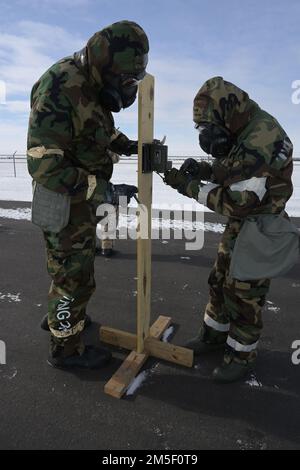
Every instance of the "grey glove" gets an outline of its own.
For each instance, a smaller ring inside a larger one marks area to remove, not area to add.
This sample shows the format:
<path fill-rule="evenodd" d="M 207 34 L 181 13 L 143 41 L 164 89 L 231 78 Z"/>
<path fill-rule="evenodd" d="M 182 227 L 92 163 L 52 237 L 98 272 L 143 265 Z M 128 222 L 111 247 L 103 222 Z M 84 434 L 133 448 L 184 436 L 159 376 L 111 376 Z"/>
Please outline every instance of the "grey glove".
<path fill-rule="evenodd" d="M 106 202 L 113 205 L 119 205 L 120 199 L 121 197 L 126 198 L 127 202 L 128 205 L 131 199 L 131 198 L 135 196 L 138 192 L 138 188 L 135 186 L 123 184 L 115 185 L 109 182 L 108 187 L 106 193 Z"/>

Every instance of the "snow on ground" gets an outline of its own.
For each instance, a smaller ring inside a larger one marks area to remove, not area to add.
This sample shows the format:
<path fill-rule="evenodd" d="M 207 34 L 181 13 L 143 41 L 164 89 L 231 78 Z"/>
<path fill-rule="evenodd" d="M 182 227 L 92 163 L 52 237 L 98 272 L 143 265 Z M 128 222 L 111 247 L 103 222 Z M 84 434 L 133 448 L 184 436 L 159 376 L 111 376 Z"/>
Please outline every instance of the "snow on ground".
<path fill-rule="evenodd" d="M 32 199 L 32 189 L 31 178 L 24 176 L 20 176 L 16 178 L 12 177 L 0 177 L 0 200 L 7 201 L 15 201 L 30 202 Z"/>
<path fill-rule="evenodd" d="M 153 217 L 152 221 L 153 239 L 155 232 L 157 237 L 157 230 L 176 230 L 188 232 L 199 231 L 222 233 L 224 232 L 225 226 L 220 223 L 214 223 L 198 221 L 190 222 L 187 221 L 171 220 L 167 218 L 159 218 Z M 31 220 L 31 209 L 27 208 L 5 209 L 0 207 L 0 218 L 19 220 Z M 125 228 L 129 231 L 136 230 L 138 223 L 137 216 L 131 215 L 121 215 L 119 219 L 118 228 L 120 229 Z M 99 228 L 98 237 L 101 238 L 101 224 L 99 224 Z M 128 235 L 127 231 L 125 237 L 126 239 Z M 191 259 L 187 257 L 181 259 Z"/>
<path fill-rule="evenodd" d="M 257 377 L 253 374 L 252 373 L 250 379 L 245 382 L 245 383 L 251 387 L 262 387 L 262 383 L 257 379 Z"/>
<path fill-rule="evenodd" d="M 31 210 L 28 208 L 8 209 L 6 209 L 0 208 L 0 218 L 4 218 L 18 220 L 31 220 Z"/>
<path fill-rule="evenodd" d="M 26 164 L 22 163 L 17 163 L 17 177 L 13 178 L 13 170 L 12 163 L 1 163 L 0 170 L 0 200 L 13 201 L 23 201 L 28 202 L 32 200 L 32 192 L 31 179 L 27 173 Z M 173 206 L 178 205 L 183 208 L 184 204 L 187 210 L 194 211 L 208 211 L 208 209 L 194 201 L 183 196 L 165 185 L 158 175 L 154 174 L 153 181 L 153 209 L 159 209 L 165 207 L 169 204 Z M 114 166 L 114 173 L 112 181 L 117 184 L 124 183 L 137 185 L 137 163 L 133 160 L 122 160 L 119 164 Z M 293 178 L 294 189 L 294 193 L 287 206 L 288 213 L 294 217 L 300 217 L 300 162 L 295 162 Z M 177 167 L 181 165 L 182 161 L 177 159 L 175 166 Z M 1 176 L 2 175 L 12 175 L 10 176 Z"/>
<path fill-rule="evenodd" d="M 169 342 L 170 337 L 171 337 L 175 330 L 176 329 L 172 326 L 168 328 L 164 333 L 162 337 L 162 341 L 165 342 Z"/>
<path fill-rule="evenodd" d="M 142 372 L 141 372 L 133 381 L 128 388 L 126 392 L 127 397 L 128 396 L 131 396 L 135 394 L 136 392 L 143 384 L 147 379 L 150 374 L 150 370 L 146 370 Z"/>
<path fill-rule="evenodd" d="M 20 295 L 21 295 L 20 293 L 14 294 L 9 293 L 3 294 L 5 293 L 0 292 L 0 301 L 8 301 L 9 303 L 14 302 L 21 302 Z"/>
<path fill-rule="evenodd" d="M 159 363 L 157 363 L 149 369 L 147 369 L 143 371 L 135 377 L 129 386 L 126 392 L 126 396 L 131 396 L 135 394 L 138 389 L 142 387 L 145 382 L 155 373 L 159 366 Z M 162 341 L 165 342 L 169 342 L 170 337 L 171 337 L 175 330 L 174 326 L 170 326 L 164 333 L 162 337 Z"/>
<path fill-rule="evenodd" d="M 269 311 L 275 313 L 280 313 L 280 308 L 276 306 L 273 302 L 269 301 L 267 301 L 266 304 L 265 308 Z"/>

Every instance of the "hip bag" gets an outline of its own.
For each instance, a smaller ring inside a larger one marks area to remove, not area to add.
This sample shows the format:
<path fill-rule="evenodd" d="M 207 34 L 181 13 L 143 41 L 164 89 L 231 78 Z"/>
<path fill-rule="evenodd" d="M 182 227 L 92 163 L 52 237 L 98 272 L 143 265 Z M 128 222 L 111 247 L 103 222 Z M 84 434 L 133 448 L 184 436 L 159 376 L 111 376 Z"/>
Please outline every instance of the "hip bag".
<path fill-rule="evenodd" d="M 32 216 L 32 222 L 43 230 L 55 233 L 59 232 L 68 225 L 70 217 L 71 196 L 55 192 L 48 189 L 38 183 L 34 182 L 33 187 Z"/>
<path fill-rule="evenodd" d="M 299 258 L 300 236 L 298 229 L 294 224 L 281 213 L 280 215 L 265 214 L 246 218 L 235 243 L 231 260 L 229 276 L 242 281 L 265 279 L 270 279 L 283 276 L 296 264 Z"/>

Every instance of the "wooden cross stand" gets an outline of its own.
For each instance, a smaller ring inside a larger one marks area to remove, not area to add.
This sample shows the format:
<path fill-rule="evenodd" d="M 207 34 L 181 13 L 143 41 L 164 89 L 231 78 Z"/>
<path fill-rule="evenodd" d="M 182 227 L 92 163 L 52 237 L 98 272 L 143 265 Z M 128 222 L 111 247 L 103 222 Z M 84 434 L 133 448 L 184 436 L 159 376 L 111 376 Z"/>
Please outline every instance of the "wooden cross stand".
<path fill-rule="evenodd" d="M 138 237 L 137 244 L 137 335 L 107 327 L 100 327 L 100 338 L 102 342 L 106 343 L 132 351 L 117 371 L 105 386 L 104 392 L 116 398 L 121 398 L 150 355 L 151 356 L 188 367 L 192 367 L 193 361 L 193 354 L 192 350 L 180 347 L 159 340 L 171 323 L 171 317 L 160 316 L 150 328 L 151 306 L 151 271 L 152 191 L 152 183 L 153 177 L 152 173 L 142 173 L 142 162 L 143 144 L 153 143 L 154 131 L 154 77 L 148 74 L 139 86 L 138 116 L 139 114 L 138 131 L 139 150 L 138 155 L 138 193 L 140 205 L 139 210 L 139 230 L 143 237 Z M 145 224 L 145 218 L 141 217 L 141 212 L 146 208 L 148 237 L 144 237 L 144 233 L 141 229 L 141 224 Z"/>

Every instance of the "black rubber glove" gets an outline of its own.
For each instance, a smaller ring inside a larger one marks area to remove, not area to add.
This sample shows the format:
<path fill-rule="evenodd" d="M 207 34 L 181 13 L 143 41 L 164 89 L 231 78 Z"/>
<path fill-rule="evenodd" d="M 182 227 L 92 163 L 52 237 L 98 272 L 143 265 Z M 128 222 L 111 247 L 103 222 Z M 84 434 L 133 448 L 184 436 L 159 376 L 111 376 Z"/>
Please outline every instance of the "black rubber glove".
<path fill-rule="evenodd" d="M 184 173 L 185 174 L 190 175 L 194 178 L 200 180 L 210 180 L 210 179 L 212 175 L 212 169 L 211 165 L 207 162 L 197 162 L 195 159 L 189 158 L 185 160 L 180 169 L 180 171 Z"/>
<path fill-rule="evenodd" d="M 186 195 L 186 190 L 189 183 L 193 180 L 192 176 L 184 173 L 180 170 L 173 168 L 172 170 L 168 171 L 164 174 L 164 179 L 165 183 L 175 189 L 180 193 Z"/>
<path fill-rule="evenodd" d="M 133 196 L 138 193 L 138 189 L 136 186 L 128 185 L 124 184 L 114 185 L 111 183 L 109 183 L 108 188 L 106 192 L 106 202 L 113 205 L 119 205 L 120 201 L 120 198 L 126 198 L 128 204 Z"/>
<path fill-rule="evenodd" d="M 123 149 L 123 154 L 127 156 L 136 155 L 138 154 L 138 141 L 130 140 L 129 140 L 127 145 L 126 148 Z"/>
<path fill-rule="evenodd" d="M 181 171 L 174 168 L 173 169 L 165 173 L 164 178 L 165 183 L 175 189 L 180 193 L 184 195 L 197 200 L 199 192 L 199 186 L 203 186 L 201 182 L 191 176 L 192 175 L 182 173 Z"/>

